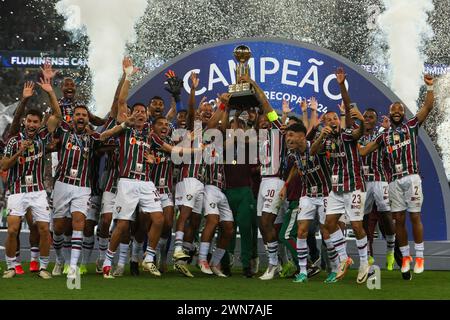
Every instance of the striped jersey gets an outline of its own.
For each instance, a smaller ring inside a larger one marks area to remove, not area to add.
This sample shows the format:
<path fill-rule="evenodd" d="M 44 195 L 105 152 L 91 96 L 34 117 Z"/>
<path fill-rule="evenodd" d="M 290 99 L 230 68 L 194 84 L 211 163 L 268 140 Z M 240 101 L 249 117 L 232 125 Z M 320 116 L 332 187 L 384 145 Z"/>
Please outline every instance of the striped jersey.
<path fill-rule="evenodd" d="M 213 185 L 221 189 L 225 189 L 225 174 L 223 160 L 223 147 L 220 142 L 218 145 L 214 142 L 207 145 L 204 151 L 205 157 L 203 166 L 204 166 L 203 181 L 205 185 Z"/>
<path fill-rule="evenodd" d="M 281 177 L 283 169 L 282 166 L 286 150 L 285 145 L 284 138 L 280 131 L 281 125 L 280 120 L 272 121 L 272 128 L 264 131 L 260 131 L 258 139 L 259 153 L 259 161 L 261 164 L 261 177 L 268 177 L 272 176 Z"/>
<path fill-rule="evenodd" d="M 364 186 L 362 176 L 360 164 L 360 156 L 357 147 L 357 141 L 354 141 L 352 135 L 353 129 L 350 128 L 346 129 L 341 129 L 340 135 L 334 135 L 328 136 L 325 140 L 325 154 L 330 163 L 332 174 L 331 176 L 332 190 L 339 193 L 350 192 L 357 190 L 364 190 Z"/>
<path fill-rule="evenodd" d="M 297 167 L 296 162 L 297 164 L 297 159 L 294 151 L 289 150 L 286 157 L 287 165 L 287 169 L 284 175 L 283 180 L 287 181 L 290 172 L 293 167 L 297 170 L 297 174 L 292 177 L 287 187 L 287 201 L 298 201 L 302 195 L 304 187 L 304 182 L 302 178 L 298 173 Z"/>
<path fill-rule="evenodd" d="M 16 164 L 8 170 L 7 181 L 8 189 L 11 194 L 39 191 L 45 190 L 44 183 L 44 164 L 45 148 L 46 144 L 50 142 L 51 135 L 48 131 L 47 127 L 42 127 L 35 135 L 33 139 L 33 145 L 23 152 L 23 153 L 18 159 Z M 22 130 L 18 135 L 11 137 L 8 141 L 4 152 L 4 156 L 9 158 L 17 153 L 22 143 L 27 140 L 26 133 Z"/>
<path fill-rule="evenodd" d="M 74 99 L 70 99 L 62 97 L 58 102 L 62 113 L 62 117 L 65 122 L 70 123 L 72 120 L 74 108 L 77 104 L 77 103 Z"/>
<path fill-rule="evenodd" d="M 173 164 L 171 160 L 171 154 L 161 149 L 164 143 L 168 144 L 173 145 L 173 143 L 170 138 L 171 137 L 166 137 L 164 140 L 152 133 L 151 140 L 151 145 L 152 153 L 155 158 L 155 162 L 152 166 L 151 173 L 151 179 L 154 183 L 160 194 L 165 194 L 170 193 L 172 189 L 173 177 Z"/>
<path fill-rule="evenodd" d="M 202 152 L 192 152 L 190 156 L 190 161 L 187 163 L 183 163 L 181 171 L 180 181 L 186 178 L 195 178 L 199 180 L 199 181 L 203 181 L 204 168 L 202 164 L 202 156 L 203 156 Z M 190 147 L 193 148 L 198 147 L 198 142 L 193 139 L 191 139 Z M 202 136 L 207 129 L 202 129 Z"/>
<path fill-rule="evenodd" d="M 92 175 L 93 169 L 91 165 L 94 154 L 94 145 L 99 142 L 100 136 L 99 132 L 94 132 L 91 134 L 86 133 L 78 134 L 71 128 L 67 122 L 63 121 L 56 131 L 56 135 L 60 138 L 60 146 L 58 152 L 58 166 L 56 170 L 56 180 L 65 183 L 81 187 L 91 187 L 93 174 Z"/>
<path fill-rule="evenodd" d="M 386 155 L 385 148 L 377 148 L 376 150 L 366 156 L 362 156 L 362 168 L 365 181 L 389 181 L 389 173 L 387 169 L 387 160 Z M 359 143 L 362 146 L 366 146 L 369 142 L 374 141 L 379 134 L 376 128 L 373 134 L 364 135 L 360 138 Z"/>
<path fill-rule="evenodd" d="M 116 146 L 115 150 L 108 153 L 106 159 L 104 172 L 103 174 L 105 178 L 102 187 L 103 191 L 106 192 L 116 193 L 119 174 L 118 159 L 118 151 L 116 137 L 112 137 L 108 140 L 107 144 Z M 105 131 L 113 128 L 117 123 L 116 118 L 109 117 L 105 125 Z"/>
<path fill-rule="evenodd" d="M 296 164 L 301 176 L 303 179 L 305 184 L 305 188 L 303 188 L 302 196 L 315 197 L 324 197 L 328 196 L 331 189 L 331 172 L 329 164 L 324 153 L 317 154 L 313 156 L 310 153 L 310 141 L 307 142 L 307 147 L 304 153 L 296 152 Z"/>
<path fill-rule="evenodd" d="M 149 132 L 150 131 L 149 126 L 145 126 L 142 131 L 140 131 L 134 128 L 126 128 L 119 137 L 119 155 L 118 159 L 119 167 L 119 177 L 146 181 L 151 181 L 150 175 L 151 165 L 146 160 L 144 156 L 145 153 L 150 153 L 151 139 Z"/>
<path fill-rule="evenodd" d="M 419 122 L 416 116 L 396 128 L 391 127 L 386 131 L 378 136 L 376 140 L 379 145 L 385 150 L 389 160 L 389 164 L 392 171 L 392 180 L 396 180 L 408 175 L 419 173 L 417 145 L 417 140 L 419 133 Z"/>

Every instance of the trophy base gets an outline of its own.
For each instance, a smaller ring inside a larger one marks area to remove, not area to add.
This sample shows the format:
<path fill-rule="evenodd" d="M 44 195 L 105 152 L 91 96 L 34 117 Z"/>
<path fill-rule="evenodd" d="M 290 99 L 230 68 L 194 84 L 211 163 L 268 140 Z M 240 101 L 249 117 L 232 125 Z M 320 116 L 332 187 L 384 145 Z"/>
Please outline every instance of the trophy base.
<path fill-rule="evenodd" d="M 230 93 L 231 95 L 229 101 L 229 106 L 233 109 L 239 109 L 246 110 L 252 108 L 257 107 L 260 105 L 259 101 L 252 90 L 244 90 L 246 91 L 242 91 Z"/>

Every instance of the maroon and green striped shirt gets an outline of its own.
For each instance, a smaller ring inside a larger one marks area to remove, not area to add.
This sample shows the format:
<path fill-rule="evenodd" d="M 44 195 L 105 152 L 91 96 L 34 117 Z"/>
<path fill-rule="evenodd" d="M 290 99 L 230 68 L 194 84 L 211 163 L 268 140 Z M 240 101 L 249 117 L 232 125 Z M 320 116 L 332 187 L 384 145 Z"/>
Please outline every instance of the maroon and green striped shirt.
<path fill-rule="evenodd" d="M 164 140 L 152 133 L 151 140 L 151 146 L 152 152 L 155 157 L 155 164 L 153 164 L 151 172 L 151 178 L 154 183 L 160 194 L 165 194 L 170 193 L 172 189 L 172 185 L 173 164 L 171 160 L 171 154 L 161 149 L 164 143 L 168 144 L 173 145 L 173 143 L 169 137 Z"/>
<path fill-rule="evenodd" d="M 213 143 L 208 145 L 205 149 L 205 154 L 206 154 L 204 166 L 204 185 L 213 185 L 221 189 L 225 189 L 225 174 L 223 160 L 223 146 L 219 145 Z"/>
<path fill-rule="evenodd" d="M 364 190 L 364 186 L 360 163 L 361 159 L 357 147 L 357 141 L 354 140 L 352 135 L 353 129 L 342 129 L 339 135 L 328 136 L 325 140 L 325 153 L 330 162 L 332 174 L 331 176 L 332 190 L 337 193 L 350 192 L 357 190 Z"/>
<path fill-rule="evenodd" d="M 45 145 L 50 142 L 51 135 L 46 127 L 42 127 L 36 134 L 33 139 L 33 146 L 24 151 L 15 165 L 8 170 L 7 181 L 8 190 L 12 194 L 39 191 L 45 190 L 44 183 L 44 167 Z M 5 149 L 4 156 L 9 158 L 16 154 L 22 143 L 28 139 L 22 130 L 18 135 L 14 136 L 9 139 Z"/>
<path fill-rule="evenodd" d="M 392 180 L 400 179 L 405 176 L 419 173 L 417 142 L 417 140 L 419 133 L 419 122 L 416 116 L 394 129 L 392 127 L 377 137 L 376 142 L 385 150 L 389 160 L 389 165 L 392 171 Z"/>
<path fill-rule="evenodd" d="M 145 153 L 151 153 L 151 138 L 149 132 L 150 131 L 149 126 L 147 126 L 141 131 L 134 128 L 127 128 L 119 137 L 119 156 L 118 160 L 119 166 L 119 177 L 122 178 L 134 179 L 144 181 L 151 181 L 150 173 L 151 171 L 151 165 L 146 160 L 144 156 Z"/>
<path fill-rule="evenodd" d="M 65 183 L 81 187 L 91 187 L 93 174 L 92 171 L 91 161 L 94 154 L 94 144 L 99 141 L 100 135 L 97 131 L 90 134 L 86 133 L 78 134 L 71 128 L 67 122 L 63 121 L 56 131 L 56 135 L 60 138 L 60 146 L 58 154 L 59 163 L 56 172 L 56 180 Z"/>
<path fill-rule="evenodd" d="M 305 183 L 305 188 L 303 188 L 302 196 L 315 197 L 327 197 L 331 189 L 331 172 L 329 164 L 324 153 L 319 153 L 314 156 L 310 155 L 310 141 L 307 142 L 307 147 L 304 153 L 296 152 L 296 164 Z"/>
<path fill-rule="evenodd" d="M 117 182 L 119 175 L 118 153 L 118 149 L 116 147 L 115 150 L 108 153 L 105 165 L 104 175 L 106 178 L 102 187 L 103 191 L 106 192 L 116 193 L 117 187 Z M 117 123 L 116 118 L 109 117 L 106 124 L 104 125 L 105 131 L 113 128 Z M 116 145 L 116 137 L 111 137 L 106 144 L 110 145 Z"/>
<path fill-rule="evenodd" d="M 368 182 L 373 181 L 389 181 L 389 173 L 386 168 L 386 154 L 385 149 L 380 147 L 371 153 L 365 156 L 362 156 L 362 167 L 364 178 L 364 180 Z M 374 141 L 378 135 L 378 130 L 375 130 L 376 133 L 365 135 L 360 138 L 359 143 L 362 146 L 366 146 L 370 142 Z"/>

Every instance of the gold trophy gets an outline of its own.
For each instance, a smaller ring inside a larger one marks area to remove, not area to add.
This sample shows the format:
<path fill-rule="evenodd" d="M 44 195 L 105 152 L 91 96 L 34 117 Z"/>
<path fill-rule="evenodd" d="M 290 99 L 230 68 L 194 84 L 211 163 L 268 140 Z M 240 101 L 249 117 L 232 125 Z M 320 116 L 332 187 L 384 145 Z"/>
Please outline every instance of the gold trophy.
<path fill-rule="evenodd" d="M 236 81 L 237 83 L 229 85 L 228 89 L 228 93 L 230 93 L 230 97 L 229 104 L 232 108 L 239 109 L 248 109 L 259 105 L 259 102 L 256 97 L 254 88 L 252 87 L 251 83 L 245 82 L 239 82 L 240 77 L 243 75 L 250 75 L 250 70 L 248 65 L 248 61 L 251 57 L 251 51 L 249 47 L 244 45 L 240 45 L 235 48 L 233 52 L 234 56 L 237 61 L 236 70 Z"/>

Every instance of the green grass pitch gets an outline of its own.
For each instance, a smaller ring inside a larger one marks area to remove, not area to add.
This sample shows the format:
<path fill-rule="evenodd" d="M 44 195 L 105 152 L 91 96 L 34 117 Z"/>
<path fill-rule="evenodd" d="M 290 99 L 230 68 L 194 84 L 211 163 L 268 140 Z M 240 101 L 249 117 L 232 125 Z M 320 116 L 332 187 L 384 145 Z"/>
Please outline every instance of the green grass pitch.
<path fill-rule="evenodd" d="M 37 275 L 27 272 L 28 263 L 24 263 L 26 274 L 10 279 L 0 279 L 0 287 L 3 293 L 0 299 L 85 299 L 89 300 L 98 299 L 106 300 L 125 299 L 151 299 L 155 300 L 176 299 L 184 300 L 223 299 L 250 299 L 263 300 L 280 299 L 284 300 L 303 299 L 409 299 L 450 299 L 450 272 L 440 271 L 426 271 L 422 274 L 418 275 L 413 274 L 412 282 L 403 280 L 398 270 L 390 272 L 381 270 L 381 290 L 369 290 L 365 284 L 359 286 L 356 282 L 356 270 L 351 270 L 342 281 L 332 284 L 323 284 L 326 275 L 323 271 L 305 284 L 292 283 L 292 279 L 285 279 L 277 278 L 271 281 L 262 281 L 256 278 L 250 279 L 244 278 L 238 269 L 234 270 L 232 277 L 224 279 L 203 274 L 194 265 L 189 267 L 195 278 L 186 278 L 173 269 L 160 278 L 156 278 L 143 271 L 139 277 L 132 277 L 127 269 L 124 277 L 108 280 L 95 273 L 95 265 L 89 265 L 89 273 L 81 277 L 81 290 L 69 290 L 66 285 L 66 277 L 55 277 L 49 280 L 39 279 Z"/>

